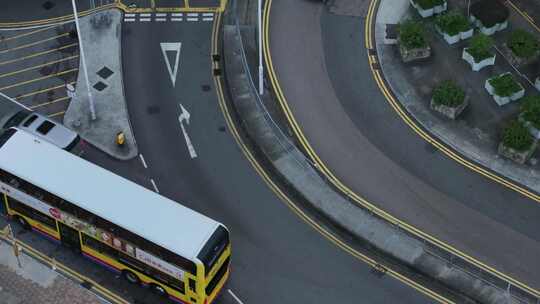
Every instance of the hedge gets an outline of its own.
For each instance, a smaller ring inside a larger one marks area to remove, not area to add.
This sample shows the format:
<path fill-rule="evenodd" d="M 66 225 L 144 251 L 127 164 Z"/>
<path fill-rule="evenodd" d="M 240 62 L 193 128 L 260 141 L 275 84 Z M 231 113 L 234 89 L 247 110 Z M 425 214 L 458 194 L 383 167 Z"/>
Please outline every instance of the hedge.
<path fill-rule="evenodd" d="M 401 44 L 407 49 L 422 48 L 428 46 L 427 41 L 425 37 L 425 33 L 424 28 L 422 23 L 411 20 L 407 20 L 400 24 L 398 29 L 399 31 L 399 39 Z"/>
<path fill-rule="evenodd" d="M 506 97 L 511 95 L 521 90 L 520 85 L 516 82 L 511 74 L 506 74 L 493 78 L 489 80 L 490 84 L 495 88 L 495 94 L 502 97 Z"/>
<path fill-rule="evenodd" d="M 530 134 L 527 128 L 517 120 L 512 120 L 506 127 L 503 131 L 503 144 L 507 147 L 511 148 L 518 151 L 524 151 L 530 148 L 533 143 L 533 138 Z"/>
<path fill-rule="evenodd" d="M 467 19 L 464 15 L 457 11 L 451 11 L 451 12 L 437 16 L 435 20 L 436 25 L 444 32 L 451 36 L 457 35 L 461 32 L 468 31 L 471 27 Z"/>
<path fill-rule="evenodd" d="M 522 114 L 523 119 L 533 124 L 536 129 L 540 129 L 540 95 L 530 95 L 523 98 L 523 103 L 521 108 Z"/>
<path fill-rule="evenodd" d="M 536 56 L 540 50 L 540 44 L 537 38 L 532 34 L 526 31 L 521 29 L 517 29 L 511 33 L 507 42 L 508 46 L 516 56 L 523 58 L 530 58 Z"/>
<path fill-rule="evenodd" d="M 444 81 L 433 91 L 433 99 L 434 103 L 444 105 L 450 107 L 456 107 L 460 105 L 464 102 L 465 96 L 465 92 L 458 86 L 452 81 Z"/>
<path fill-rule="evenodd" d="M 474 58 L 475 62 L 479 62 L 494 55 L 490 51 L 493 45 L 493 39 L 485 34 L 479 33 L 474 36 L 471 39 L 469 47 L 467 51 L 470 55 Z"/>

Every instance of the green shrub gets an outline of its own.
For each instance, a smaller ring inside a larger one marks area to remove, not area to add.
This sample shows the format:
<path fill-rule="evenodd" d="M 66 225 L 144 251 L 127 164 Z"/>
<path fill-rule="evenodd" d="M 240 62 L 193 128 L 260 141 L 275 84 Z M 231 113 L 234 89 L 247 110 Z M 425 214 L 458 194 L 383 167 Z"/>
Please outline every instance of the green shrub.
<path fill-rule="evenodd" d="M 456 107 L 460 105 L 464 102 L 465 96 L 465 92 L 458 86 L 454 82 L 450 81 L 444 81 L 437 87 L 436 87 L 433 93 L 433 99 L 434 103 L 444 105 L 450 107 Z"/>
<path fill-rule="evenodd" d="M 533 143 L 533 138 L 526 127 L 517 121 L 513 120 L 507 125 L 503 131 L 503 144 L 506 146 L 518 151 L 524 151 L 530 148 Z"/>
<path fill-rule="evenodd" d="M 436 25 L 444 32 L 451 36 L 457 35 L 461 32 L 468 31 L 471 27 L 467 19 L 464 15 L 457 11 L 453 11 L 448 13 L 437 16 L 435 20 Z"/>
<path fill-rule="evenodd" d="M 495 77 L 489 80 L 489 83 L 493 86 L 495 90 L 495 94 L 502 97 L 507 97 L 521 90 L 522 89 L 518 82 L 515 81 L 512 74 L 508 73 L 497 77 Z"/>
<path fill-rule="evenodd" d="M 532 34 L 524 30 L 518 29 L 511 33 L 507 42 L 508 46 L 516 56 L 523 58 L 530 58 L 536 56 L 540 50 L 540 45 L 538 39 Z"/>
<path fill-rule="evenodd" d="M 407 20 L 399 25 L 399 41 L 406 49 L 422 48 L 427 46 L 427 41 L 425 37 L 425 33 L 424 28 L 422 23 L 411 20 Z"/>
<path fill-rule="evenodd" d="M 540 129 L 540 95 L 529 95 L 524 98 L 521 110 L 523 117 L 526 121 L 531 122 L 535 128 Z"/>
<path fill-rule="evenodd" d="M 436 6 L 444 4 L 445 0 L 413 0 L 415 3 L 423 9 L 429 9 L 434 7 L 435 6 Z"/>
<path fill-rule="evenodd" d="M 473 57 L 475 62 L 479 62 L 494 55 L 490 51 L 493 44 L 493 39 L 485 34 L 479 33 L 472 37 L 467 52 Z"/>

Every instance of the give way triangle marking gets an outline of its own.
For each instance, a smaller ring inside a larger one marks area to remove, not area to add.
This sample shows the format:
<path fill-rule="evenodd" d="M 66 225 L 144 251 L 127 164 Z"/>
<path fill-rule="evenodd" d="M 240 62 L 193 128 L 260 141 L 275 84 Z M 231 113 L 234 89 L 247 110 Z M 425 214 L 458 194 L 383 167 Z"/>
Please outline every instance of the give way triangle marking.
<path fill-rule="evenodd" d="M 168 71 L 168 72 L 173 86 L 174 88 L 177 76 L 180 54 L 181 48 L 181 42 L 162 42 L 164 43 L 160 43 L 161 48 L 166 64 Z M 175 52 L 174 68 L 171 64 L 169 60 L 168 52 Z"/>

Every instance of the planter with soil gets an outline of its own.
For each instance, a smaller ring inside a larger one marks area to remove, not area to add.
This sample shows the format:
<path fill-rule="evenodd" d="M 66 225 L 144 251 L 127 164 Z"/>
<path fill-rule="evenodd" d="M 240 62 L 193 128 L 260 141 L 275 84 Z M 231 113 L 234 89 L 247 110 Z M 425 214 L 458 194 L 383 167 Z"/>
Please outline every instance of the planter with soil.
<path fill-rule="evenodd" d="M 491 0 L 482 0 L 475 3 L 470 6 L 470 19 L 480 30 L 483 34 L 488 35 L 492 35 L 496 32 L 506 29 L 508 25 L 509 9 L 503 4 L 499 1 Z"/>
<path fill-rule="evenodd" d="M 508 60 L 511 64 L 517 67 L 525 65 L 532 63 L 537 60 L 540 54 L 540 43 L 536 37 L 532 34 L 526 31 L 518 29 L 512 32 L 509 37 L 506 43 L 504 43 L 502 47 L 502 51 L 504 55 Z"/>
<path fill-rule="evenodd" d="M 437 16 L 435 23 L 437 31 L 440 33 L 448 44 L 453 44 L 465 39 L 472 37 L 473 33 L 473 29 L 469 23 L 466 17 L 457 11 L 453 11 L 448 13 Z"/>
<path fill-rule="evenodd" d="M 490 37 L 482 34 L 476 34 L 471 40 L 470 46 L 463 49 L 462 55 L 462 59 L 469 63 L 473 71 L 480 71 L 482 68 L 493 65 L 495 64 L 496 54 L 491 52 L 493 41 Z"/>
<path fill-rule="evenodd" d="M 399 33 L 398 38 L 399 50 L 403 61 L 407 63 L 413 61 L 428 58 L 431 54 L 431 49 L 425 37 L 424 29 L 421 23 L 410 20 L 406 20 L 406 21 L 400 24 L 398 30 Z"/>
<path fill-rule="evenodd" d="M 447 0 L 409 0 L 410 4 L 416 9 L 420 16 L 424 18 L 430 17 L 435 14 L 439 14 L 447 10 Z"/>

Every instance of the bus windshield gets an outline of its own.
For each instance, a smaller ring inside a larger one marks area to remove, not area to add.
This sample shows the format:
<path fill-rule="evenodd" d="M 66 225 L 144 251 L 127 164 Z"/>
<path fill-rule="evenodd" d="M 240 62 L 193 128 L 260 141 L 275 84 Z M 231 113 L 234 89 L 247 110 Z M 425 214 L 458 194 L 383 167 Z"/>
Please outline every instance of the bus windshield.
<path fill-rule="evenodd" d="M 213 266 L 221 255 L 227 246 L 229 242 L 229 234 L 227 230 L 223 226 L 219 226 L 216 230 L 212 235 L 206 244 L 198 255 L 198 257 L 205 266 L 205 275 L 208 275 Z"/>

